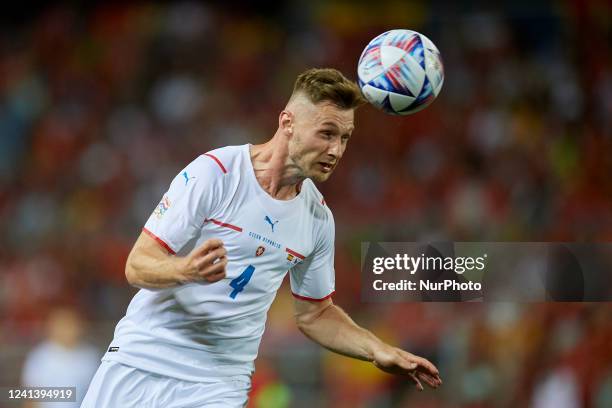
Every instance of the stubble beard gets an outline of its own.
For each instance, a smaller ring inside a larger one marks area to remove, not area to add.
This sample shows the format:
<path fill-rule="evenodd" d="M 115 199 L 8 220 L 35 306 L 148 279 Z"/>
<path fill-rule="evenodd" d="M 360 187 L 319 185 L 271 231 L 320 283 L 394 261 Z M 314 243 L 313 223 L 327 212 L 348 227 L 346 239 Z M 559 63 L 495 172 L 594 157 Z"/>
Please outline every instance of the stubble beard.
<path fill-rule="evenodd" d="M 310 178 L 315 182 L 319 183 L 327 181 L 331 175 L 333 171 L 332 171 L 328 173 L 323 173 L 316 170 L 313 170 L 311 175 L 308 177 Z M 317 162 L 316 164 L 315 162 L 314 166 L 318 166 Z"/>
<path fill-rule="evenodd" d="M 308 178 L 317 183 L 323 182 L 327 180 L 332 173 L 324 173 L 317 170 L 315 166 L 318 166 L 318 162 L 314 162 L 309 166 L 305 165 L 305 163 L 300 163 L 300 161 L 294 160 L 294 162 L 299 170 L 299 178 L 304 179 Z"/>
<path fill-rule="evenodd" d="M 304 162 L 306 160 L 303 155 L 299 153 L 300 148 L 302 144 L 300 138 L 296 137 L 295 141 L 294 141 L 297 152 L 293 153 L 290 148 L 289 155 L 290 153 L 290 158 L 293 163 L 298 170 L 298 176 L 301 180 L 308 178 L 315 182 L 319 183 L 328 180 L 332 172 L 326 173 L 317 170 L 318 163 L 316 160 L 312 163 Z"/>

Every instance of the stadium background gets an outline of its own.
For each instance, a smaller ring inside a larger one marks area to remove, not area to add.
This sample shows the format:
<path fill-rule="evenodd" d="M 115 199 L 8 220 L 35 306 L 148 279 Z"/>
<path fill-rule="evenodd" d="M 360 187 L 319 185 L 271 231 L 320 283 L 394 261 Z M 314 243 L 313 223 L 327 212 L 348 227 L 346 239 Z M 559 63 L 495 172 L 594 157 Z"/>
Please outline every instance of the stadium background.
<path fill-rule="evenodd" d="M 446 67 L 446 82 L 438 99 L 427 110 L 406 118 L 388 116 L 367 106 L 357 112 L 357 128 L 340 166 L 329 182 L 320 186 L 336 218 L 337 302 L 359 322 L 385 339 L 437 363 L 446 382 L 440 390 L 418 393 L 404 380 L 388 376 L 363 363 L 330 354 L 302 337 L 292 321 L 290 291 L 283 286 L 271 311 L 257 364 L 251 406 L 272 407 L 612 407 L 612 308 L 609 303 L 487 304 L 462 303 L 367 304 L 360 302 L 359 242 L 382 240 L 531 241 L 612 241 L 612 124 L 611 5 L 607 1 L 509 2 L 493 5 L 487 2 L 297 1 L 278 3 L 229 2 L 225 5 L 203 5 L 199 3 L 106 5 L 84 8 L 68 5 L 3 13 L 0 46 L 0 385 L 18 385 L 24 357 L 44 335 L 44 319 L 57 304 L 77 308 L 88 322 L 85 338 L 103 352 L 134 291 L 123 278 L 124 262 L 133 242 L 173 176 L 194 157 L 217 146 L 263 141 L 272 135 L 296 74 L 311 66 L 332 66 L 353 78 L 361 50 L 374 35 L 392 28 L 411 28 L 425 33 L 440 48 Z"/>

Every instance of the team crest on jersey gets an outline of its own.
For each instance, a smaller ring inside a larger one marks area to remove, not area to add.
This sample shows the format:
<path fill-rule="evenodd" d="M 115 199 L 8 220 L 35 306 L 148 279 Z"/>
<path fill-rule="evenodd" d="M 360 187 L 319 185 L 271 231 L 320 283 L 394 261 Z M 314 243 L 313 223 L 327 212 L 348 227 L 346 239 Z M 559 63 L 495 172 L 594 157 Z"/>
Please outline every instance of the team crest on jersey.
<path fill-rule="evenodd" d="M 262 255 L 265 251 L 265 247 L 263 246 L 259 246 L 256 251 L 255 255 L 258 257 Z"/>
<path fill-rule="evenodd" d="M 171 205 L 170 199 L 166 196 L 164 196 L 154 211 L 154 215 L 160 220 L 165 213 L 170 207 Z"/>

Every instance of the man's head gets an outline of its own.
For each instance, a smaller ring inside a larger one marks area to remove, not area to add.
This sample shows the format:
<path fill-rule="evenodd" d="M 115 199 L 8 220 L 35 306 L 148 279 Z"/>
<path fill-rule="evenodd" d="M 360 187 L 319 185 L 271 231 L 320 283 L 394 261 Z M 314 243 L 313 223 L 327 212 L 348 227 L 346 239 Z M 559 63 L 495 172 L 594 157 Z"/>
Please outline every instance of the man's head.
<path fill-rule="evenodd" d="M 81 340 L 84 328 L 82 319 L 78 312 L 74 309 L 69 307 L 57 307 L 50 312 L 47 323 L 48 336 L 51 341 L 66 348 L 73 348 L 77 346 Z"/>
<path fill-rule="evenodd" d="M 316 181 L 325 181 L 335 168 L 343 154 L 354 127 L 354 110 L 365 102 L 357 85 L 343 76 L 340 72 L 334 69 L 311 69 L 300 74 L 296 80 L 292 96 L 279 118 L 279 130 L 288 138 L 289 158 L 292 165 L 299 171 L 300 176 L 310 178 Z"/>

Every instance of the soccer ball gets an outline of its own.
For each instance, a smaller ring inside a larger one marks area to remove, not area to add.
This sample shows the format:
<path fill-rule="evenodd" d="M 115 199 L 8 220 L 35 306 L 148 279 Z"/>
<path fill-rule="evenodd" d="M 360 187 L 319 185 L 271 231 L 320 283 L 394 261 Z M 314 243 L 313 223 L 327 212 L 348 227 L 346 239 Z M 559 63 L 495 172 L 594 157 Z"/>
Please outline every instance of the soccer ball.
<path fill-rule="evenodd" d="M 364 49 L 358 62 L 358 79 L 363 95 L 374 106 L 388 113 L 398 115 L 405 115 L 417 112 L 425 108 L 436 98 L 440 91 L 444 80 L 444 70 L 440 54 L 433 42 L 423 35 L 415 31 L 400 29 L 396 29 L 381 34 L 372 40 Z"/>

